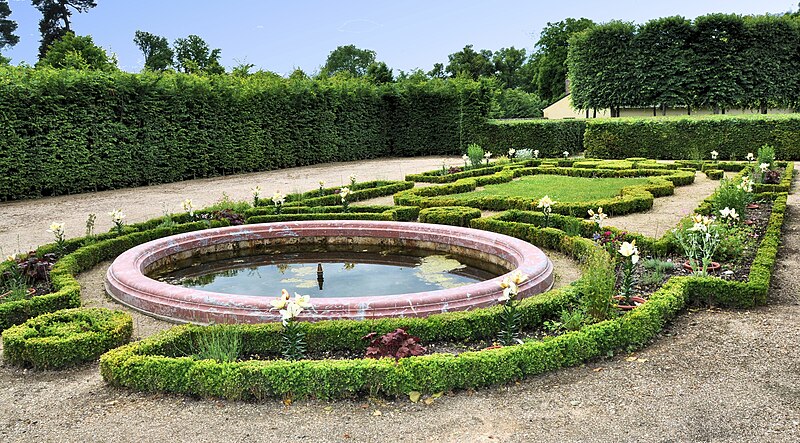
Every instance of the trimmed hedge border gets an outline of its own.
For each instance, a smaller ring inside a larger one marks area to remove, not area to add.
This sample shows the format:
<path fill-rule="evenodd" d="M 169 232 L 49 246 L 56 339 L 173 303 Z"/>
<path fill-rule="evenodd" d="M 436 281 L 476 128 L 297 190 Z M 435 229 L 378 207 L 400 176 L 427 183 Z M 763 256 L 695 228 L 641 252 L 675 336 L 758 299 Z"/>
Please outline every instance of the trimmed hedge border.
<path fill-rule="evenodd" d="M 380 180 L 358 183 L 349 187 L 351 192 L 348 198 L 350 203 L 373 198 L 393 195 L 400 191 L 410 189 L 414 187 L 414 183 L 409 181 L 387 181 Z M 320 190 L 316 190 L 298 194 L 290 194 L 286 196 L 286 207 L 299 206 L 334 206 L 342 203 L 338 194 L 341 187 L 331 187 L 322 190 L 322 196 Z M 275 206 L 270 199 L 261 199 L 259 203 L 259 207 L 266 206 Z"/>
<path fill-rule="evenodd" d="M 68 308 L 76 308 L 80 306 L 80 286 L 74 276 L 93 267 L 101 261 L 111 259 L 134 246 L 159 238 L 180 233 L 215 227 L 227 226 L 227 222 L 214 221 L 209 223 L 203 222 L 186 223 L 167 228 L 153 228 L 146 230 L 133 232 L 119 236 L 112 234 L 95 236 L 104 239 L 82 247 L 83 238 L 68 240 L 67 251 L 74 247 L 74 252 L 68 254 L 57 261 L 50 273 L 51 282 L 54 289 L 53 293 L 33 297 L 29 299 L 0 304 L 0 331 L 25 322 L 30 318 Z M 41 247 L 37 251 L 38 255 L 51 252 L 56 248 L 52 243 Z M 146 223 L 125 227 L 130 231 L 138 227 L 162 223 L 159 218 Z"/>
<path fill-rule="evenodd" d="M 481 211 L 475 208 L 460 206 L 453 206 L 451 207 L 435 207 L 422 209 L 419 214 L 419 221 L 422 223 L 430 223 L 457 226 L 466 227 L 470 227 L 470 221 L 481 217 Z"/>
<path fill-rule="evenodd" d="M 781 180 L 779 184 L 773 184 L 753 183 L 754 192 L 760 193 L 769 192 L 774 193 L 789 192 L 791 188 L 791 184 L 794 171 L 794 162 L 775 162 L 780 166 L 784 166 L 785 169 L 781 177 Z M 751 170 L 757 166 L 753 165 Z"/>
<path fill-rule="evenodd" d="M 711 180 L 720 180 L 723 178 L 724 174 L 725 171 L 718 169 L 705 169 L 704 174 Z"/>
<path fill-rule="evenodd" d="M 76 308 L 61 310 L 33 318 L 20 325 L 9 328 L 2 333 L 4 359 L 13 364 L 41 369 L 60 369 L 96 360 L 105 352 L 129 342 L 132 334 L 133 324 L 132 317 L 125 312 L 99 308 Z M 57 327 L 62 324 L 66 331 L 48 331 L 48 328 Z"/>
<path fill-rule="evenodd" d="M 416 221 L 421 208 L 414 206 L 387 206 L 350 206 L 346 213 L 342 206 L 316 206 L 312 207 L 302 206 L 286 207 L 281 210 L 281 214 L 275 214 L 275 207 L 260 207 L 245 211 L 246 223 L 250 224 L 257 223 L 292 221 L 319 220 L 367 220 L 390 221 Z"/>

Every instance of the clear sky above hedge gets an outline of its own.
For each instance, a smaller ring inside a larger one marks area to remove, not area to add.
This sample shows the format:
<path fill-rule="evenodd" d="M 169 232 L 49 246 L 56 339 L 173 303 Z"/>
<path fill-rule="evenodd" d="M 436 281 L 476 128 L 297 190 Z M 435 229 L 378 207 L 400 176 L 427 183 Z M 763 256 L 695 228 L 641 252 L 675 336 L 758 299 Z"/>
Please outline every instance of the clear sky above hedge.
<path fill-rule="evenodd" d="M 144 58 L 132 42 L 135 30 L 142 30 L 167 37 L 169 41 L 192 34 L 202 36 L 212 48 L 222 48 L 222 64 L 229 68 L 239 63 L 251 63 L 260 68 L 288 75 L 297 66 L 311 74 L 323 65 L 328 53 L 340 45 L 354 44 L 359 47 L 376 51 L 378 59 L 395 69 L 410 70 L 418 67 L 428 71 L 436 61 L 446 64 L 448 55 L 471 43 L 478 49 L 493 50 L 513 46 L 531 51 L 545 23 L 559 21 L 568 17 L 586 17 L 598 22 L 618 19 L 639 22 L 662 16 L 681 15 L 690 18 L 712 12 L 726 12 L 744 14 L 780 13 L 797 9 L 797 0 L 674 0 L 663 2 L 650 2 L 638 0 L 617 0 L 609 2 L 578 0 L 572 2 L 509 0 L 490 2 L 475 0 L 448 1 L 300 1 L 288 2 L 249 0 L 212 1 L 208 0 L 98 0 L 98 6 L 87 13 L 73 15 L 73 27 L 78 35 L 93 35 L 95 43 L 116 53 L 122 69 L 133 72 L 141 70 Z M 28 0 L 11 0 L 12 19 L 19 23 L 20 44 L 4 53 L 16 64 L 22 61 L 33 64 L 36 60 L 39 37 L 38 24 L 40 16 Z"/>

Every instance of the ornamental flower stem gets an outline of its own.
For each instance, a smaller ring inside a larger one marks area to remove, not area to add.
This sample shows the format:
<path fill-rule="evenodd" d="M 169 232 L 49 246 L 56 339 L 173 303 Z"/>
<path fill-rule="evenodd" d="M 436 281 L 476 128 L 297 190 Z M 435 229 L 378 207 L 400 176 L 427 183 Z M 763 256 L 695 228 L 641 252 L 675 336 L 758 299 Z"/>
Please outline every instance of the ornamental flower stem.
<path fill-rule="evenodd" d="M 281 334 L 283 344 L 281 353 L 284 359 L 289 360 L 300 360 L 305 358 L 306 354 L 305 332 L 302 324 L 293 319 L 289 319 L 284 322 Z"/>
<path fill-rule="evenodd" d="M 520 338 L 519 340 L 522 315 L 517 309 L 518 301 L 514 298 L 508 298 L 510 299 L 503 303 L 503 311 L 500 318 L 503 328 L 498 335 L 498 342 L 504 346 L 509 346 L 520 343 Z"/>

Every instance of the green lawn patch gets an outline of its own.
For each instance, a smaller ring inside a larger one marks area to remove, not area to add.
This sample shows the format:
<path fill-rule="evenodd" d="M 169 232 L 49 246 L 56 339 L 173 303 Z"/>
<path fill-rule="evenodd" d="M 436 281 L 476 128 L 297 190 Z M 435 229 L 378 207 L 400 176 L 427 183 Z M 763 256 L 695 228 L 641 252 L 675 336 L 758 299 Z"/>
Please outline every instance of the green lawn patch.
<path fill-rule="evenodd" d="M 539 198 L 545 195 L 556 201 L 565 202 L 576 202 L 597 200 L 611 198 L 619 195 L 622 188 L 635 185 L 644 185 L 648 183 L 648 178 L 591 178 L 549 175 L 534 175 L 525 177 L 506 183 L 487 185 L 481 190 L 465 193 L 449 195 L 446 198 L 461 199 L 472 199 L 485 196 L 506 197 Z"/>

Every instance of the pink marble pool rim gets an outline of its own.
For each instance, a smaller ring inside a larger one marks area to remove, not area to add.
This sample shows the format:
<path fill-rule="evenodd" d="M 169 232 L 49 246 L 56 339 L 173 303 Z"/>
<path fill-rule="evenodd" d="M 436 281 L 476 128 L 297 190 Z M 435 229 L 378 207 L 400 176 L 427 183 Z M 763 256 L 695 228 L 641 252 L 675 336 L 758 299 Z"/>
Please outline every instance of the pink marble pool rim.
<path fill-rule="evenodd" d="M 524 241 L 497 233 L 451 226 L 417 223 L 336 220 L 271 223 L 235 226 L 190 232 L 155 240 L 135 247 L 121 254 L 108 269 L 105 281 L 106 291 L 119 302 L 153 316 L 173 321 L 202 324 L 271 322 L 281 320 L 278 312 L 271 309 L 270 302 L 274 297 L 225 294 L 182 287 L 154 280 L 144 275 L 145 268 L 155 261 L 174 254 L 207 246 L 258 239 L 292 237 L 370 237 L 435 242 L 486 252 L 503 258 L 529 277 L 520 286 L 520 297 L 529 297 L 546 291 L 553 286 L 553 264 L 540 249 Z M 312 321 L 335 319 L 367 319 L 391 317 L 422 317 L 437 313 L 466 310 L 495 305 L 502 292 L 499 284 L 503 275 L 493 279 L 450 289 L 371 297 L 314 298 L 312 293 L 312 307 L 301 314 L 300 319 Z M 276 297 L 282 288 L 275 288 Z"/>

